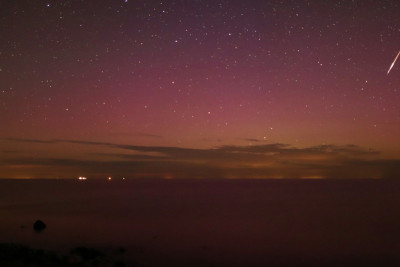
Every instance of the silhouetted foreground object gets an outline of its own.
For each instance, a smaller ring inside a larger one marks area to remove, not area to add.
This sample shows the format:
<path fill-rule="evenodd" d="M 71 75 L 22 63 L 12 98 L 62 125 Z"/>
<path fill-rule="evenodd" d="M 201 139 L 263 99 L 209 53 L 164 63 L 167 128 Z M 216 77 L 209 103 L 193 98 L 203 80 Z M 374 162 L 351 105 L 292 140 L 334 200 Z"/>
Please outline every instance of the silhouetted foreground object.
<path fill-rule="evenodd" d="M 72 249 L 70 255 L 62 255 L 55 252 L 38 249 L 34 249 L 23 245 L 4 243 L 0 243 L 0 267 L 23 267 L 27 266 L 32 267 L 88 267 L 133 267 L 133 264 L 127 264 L 122 261 L 107 257 L 106 254 L 96 249 L 84 247 L 79 247 Z"/>
<path fill-rule="evenodd" d="M 71 266 L 67 258 L 56 254 L 57 253 L 49 252 L 42 250 L 32 249 L 26 246 L 14 244 L 10 244 L 0 243 L 0 266 L 7 266 L 11 267 L 16 266 L 30 266 L 34 267 L 39 266 L 43 267 L 52 266 Z"/>
<path fill-rule="evenodd" d="M 82 247 L 77 247 L 71 250 L 71 255 L 80 257 L 81 259 L 81 261 L 88 261 L 97 260 L 105 257 L 104 253 L 98 250 L 81 246 Z"/>
<path fill-rule="evenodd" d="M 42 231 L 46 228 L 46 224 L 40 220 L 38 220 L 33 224 L 33 228 L 36 232 L 40 232 Z"/>

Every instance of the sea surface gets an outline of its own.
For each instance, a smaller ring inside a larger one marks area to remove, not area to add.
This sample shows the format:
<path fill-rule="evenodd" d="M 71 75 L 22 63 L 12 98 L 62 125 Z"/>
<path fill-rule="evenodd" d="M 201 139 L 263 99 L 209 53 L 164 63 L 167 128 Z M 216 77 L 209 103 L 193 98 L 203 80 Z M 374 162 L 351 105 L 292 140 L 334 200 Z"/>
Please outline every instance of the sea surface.
<path fill-rule="evenodd" d="M 0 180 L 0 242 L 24 244 L 34 247 L 63 252 L 77 246 L 85 246 L 110 251 L 124 248 L 126 261 L 135 262 L 136 266 L 400 266 L 400 180 L 218 180 L 89 180 Z M 33 231 L 32 224 L 39 219 L 46 223 L 47 228 L 39 233 Z"/>

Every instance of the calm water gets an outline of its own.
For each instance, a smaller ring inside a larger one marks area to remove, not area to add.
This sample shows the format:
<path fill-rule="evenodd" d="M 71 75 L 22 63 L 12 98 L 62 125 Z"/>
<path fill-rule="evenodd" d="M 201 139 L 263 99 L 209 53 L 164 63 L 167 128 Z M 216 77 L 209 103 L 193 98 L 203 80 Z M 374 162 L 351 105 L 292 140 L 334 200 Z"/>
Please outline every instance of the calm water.
<path fill-rule="evenodd" d="M 0 180 L 0 242 L 18 242 L 36 247 L 64 251 L 75 246 L 82 245 L 105 249 L 124 247 L 127 252 L 125 257 L 135 260 L 139 266 L 172 264 L 184 266 L 257 266 L 289 264 L 330 264 L 337 266 L 360 264 L 373 266 L 400 265 L 400 181 L 372 180 L 203 180 L 100 181 L 50 180 Z M 32 223 L 38 219 L 44 221 L 48 227 L 40 235 L 32 230 Z"/>

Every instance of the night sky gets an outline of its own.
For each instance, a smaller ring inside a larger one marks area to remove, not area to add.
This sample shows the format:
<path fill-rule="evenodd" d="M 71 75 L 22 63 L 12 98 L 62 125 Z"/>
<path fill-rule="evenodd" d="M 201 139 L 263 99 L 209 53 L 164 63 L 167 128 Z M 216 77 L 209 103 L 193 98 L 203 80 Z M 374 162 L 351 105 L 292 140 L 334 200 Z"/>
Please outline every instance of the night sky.
<path fill-rule="evenodd" d="M 345 1 L 227 1 L 218 0 L 162 1 L 127 0 L 99 1 L 3 1 L 0 6 L 0 178 L 74 178 L 80 176 L 91 178 L 121 177 L 134 178 L 400 178 L 400 59 L 387 74 L 400 49 L 400 3 L 396 1 L 351 0 Z"/>

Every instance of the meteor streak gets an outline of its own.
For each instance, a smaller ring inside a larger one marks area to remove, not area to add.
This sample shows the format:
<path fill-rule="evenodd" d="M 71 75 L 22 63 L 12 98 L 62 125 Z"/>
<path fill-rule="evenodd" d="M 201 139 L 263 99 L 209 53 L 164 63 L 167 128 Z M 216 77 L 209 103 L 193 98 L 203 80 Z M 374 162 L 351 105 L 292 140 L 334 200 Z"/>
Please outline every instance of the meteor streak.
<path fill-rule="evenodd" d="M 387 76 L 391 70 L 396 62 L 400 54 L 400 51 L 399 51 L 396 57 L 390 67 L 387 73 Z"/>

